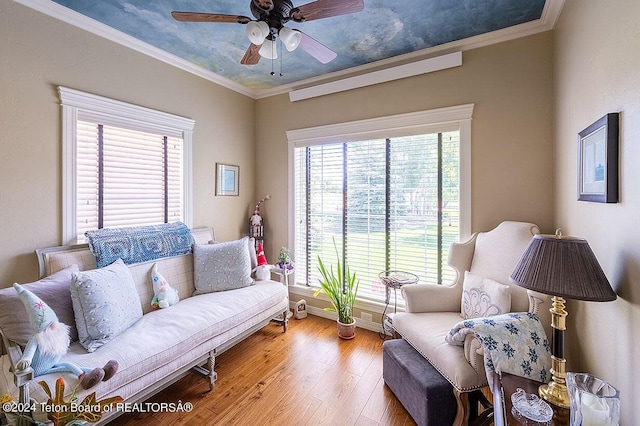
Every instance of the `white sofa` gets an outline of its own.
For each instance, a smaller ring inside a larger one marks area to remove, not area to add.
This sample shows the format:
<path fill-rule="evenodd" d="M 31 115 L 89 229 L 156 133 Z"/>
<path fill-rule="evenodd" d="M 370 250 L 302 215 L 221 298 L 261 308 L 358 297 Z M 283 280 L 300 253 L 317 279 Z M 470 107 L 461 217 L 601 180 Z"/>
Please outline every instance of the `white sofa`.
<path fill-rule="evenodd" d="M 207 377 L 211 390 L 216 379 L 214 370 L 215 356 L 266 325 L 276 317 L 286 332 L 289 304 L 287 286 L 275 281 L 259 281 L 248 287 L 192 296 L 194 291 L 193 254 L 186 254 L 128 266 L 133 276 L 144 314 L 135 324 L 94 352 L 89 353 L 76 341 L 62 360 L 74 363 L 82 367 L 100 367 L 113 358 L 120 364 L 114 377 L 86 391 L 81 389 L 76 394 L 81 402 L 86 394 L 96 391 L 97 400 L 112 396 L 120 396 L 127 402 L 141 402 L 177 380 L 194 368 Z M 53 391 L 57 377 L 62 377 L 67 384 L 66 392 L 71 392 L 78 380 L 69 373 L 46 374 L 32 381 L 32 370 L 11 372 L 21 355 L 20 347 L 2 335 L 8 354 L 1 357 L 0 393 L 10 393 L 27 401 L 29 396 L 39 402 L 48 400 L 38 381 L 45 380 Z M 37 250 L 42 277 L 50 274 L 76 263 L 81 271 L 95 268 L 95 259 L 86 245 Z M 166 309 L 152 310 L 150 304 L 153 294 L 150 272 L 154 263 L 173 287 L 179 289 L 180 303 Z M 213 239 L 213 229 L 207 228 L 192 231 L 196 242 L 204 244 Z M 101 424 L 113 419 L 122 412 L 112 411 L 102 417 Z M 36 413 L 35 417 L 43 421 L 43 413 Z"/>

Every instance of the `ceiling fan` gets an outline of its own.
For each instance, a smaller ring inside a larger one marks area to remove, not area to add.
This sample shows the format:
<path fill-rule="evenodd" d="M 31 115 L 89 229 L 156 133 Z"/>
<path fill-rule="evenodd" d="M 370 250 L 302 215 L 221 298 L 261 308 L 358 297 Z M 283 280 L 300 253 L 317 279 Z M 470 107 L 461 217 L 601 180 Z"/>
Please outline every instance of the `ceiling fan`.
<path fill-rule="evenodd" d="M 246 32 L 251 43 L 240 62 L 245 65 L 256 65 L 262 57 L 273 59 L 277 58 L 276 41 L 279 36 L 288 52 L 295 50 L 298 46 L 325 65 L 337 56 L 335 52 L 308 35 L 296 29 L 291 29 L 285 26 L 290 20 L 298 23 L 358 12 L 364 10 L 364 0 L 317 0 L 294 8 L 291 0 L 250 0 L 250 10 L 255 19 L 240 15 L 173 11 L 171 15 L 175 19 L 182 22 L 203 22 L 236 23 L 246 25 Z"/>

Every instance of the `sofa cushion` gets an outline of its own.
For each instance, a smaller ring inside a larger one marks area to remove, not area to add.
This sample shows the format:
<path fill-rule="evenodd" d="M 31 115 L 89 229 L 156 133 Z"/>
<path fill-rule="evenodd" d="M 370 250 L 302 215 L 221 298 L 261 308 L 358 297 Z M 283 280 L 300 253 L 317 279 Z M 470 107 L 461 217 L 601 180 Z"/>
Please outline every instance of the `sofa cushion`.
<path fill-rule="evenodd" d="M 78 335 L 75 323 L 70 291 L 70 286 L 73 273 L 78 271 L 78 266 L 74 264 L 36 282 L 23 284 L 23 286 L 44 301 L 58 316 L 59 321 L 70 327 L 70 338 L 73 342 L 78 339 Z M 0 327 L 8 339 L 24 346 L 33 334 L 33 330 L 30 324 L 26 310 L 24 306 L 13 287 L 0 289 Z"/>
<path fill-rule="evenodd" d="M 251 277 L 251 264 L 248 246 L 248 236 L 239 240 L 205 245 L 195 244 L 193 248 L 195 295 L 235 289 L 253 285 L 254 281 Z"/>
<path fill-rule="evenodd" d="M 461 315 L 463 319 L 469 319 L 497 315 L 509 312 L 511 307 L 511 298 L 509 286 L 500 283 L 491 279 L 472 274 L 466 271 L 463 286 L 461 309 Z"/>
<path fill-rule="evenodd" d="M 92 353 L 88 353 L 79 343 L 74 343 L 62 361 L 75 363 L 81 367 L 91 368 L 103 365 L 112 358 L 119 363 L 118 372 L 109 381 L 101 383 L 87 391 L 75 389 L 78 399 L 82 400 L 87 393 L 95 391 L 98 400 L 109 395 L 117 395 L 128 398 L 205 355 L 210 351 L 243 332 L 280 313 L 288 307 L 287 288 L 280 283 L 273 281 L 261 281 L 255 285 L 235 290 L 200 295 L 187 298 L 168 309 L 151 311 L 122 333 Z M 53 373 L 41 376 L 30 383 L 29 387 L 32 397 L 39 401 L 46 400 L 46 396 L 37 382 L 43 380 L 54 390 L 56 378 L 63 377 L 67 384 L 66 391 L 72 394 L 77 379 L 70 373 Z"/>
<path fill-rule="evenodd" d="M 248 237 L 248 247 L 250 259 L 251 269 L 252 270 L 258 266 L 255 239 L 254 237 Z M 218 244 L 221 242 L 214 240 L 210 240 L 209 239 L 208 244 Z"/>
<path fill-rule="evenodd" d="M 92 352 L 121 333 L 141 318 L 143 314 L 139 298 L 132 275 L 127 266 L 120 259 L 106 267 L 90 271 L 76 272 L 72 274 L 71 295 L 80 344 L 85 347 L 87 351 Z"/>
<path fill-rule="evenodd" d="M 452 327 L 460 321 L 460 313 L 451 312 L 409 313 L 403 312 L 394 314 L 393 323 L 393 328 L 420 353 L 459 391 L 464 392 L 479 388 L 487 384 L 486 374 L 482 365 L 477 372 L 466 359 L 463 347 L 450 345 L 444 340 Z"/>

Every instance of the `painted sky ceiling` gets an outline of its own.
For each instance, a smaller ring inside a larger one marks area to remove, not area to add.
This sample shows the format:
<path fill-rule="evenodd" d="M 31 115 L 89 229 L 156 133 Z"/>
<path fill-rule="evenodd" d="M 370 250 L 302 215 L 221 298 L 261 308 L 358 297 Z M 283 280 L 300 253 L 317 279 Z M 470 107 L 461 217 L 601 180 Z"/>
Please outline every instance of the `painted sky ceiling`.
<path fill-rule="evenodd" d="M 301 30 L 338 53 L 337 59 L 323 65 L 301 49 L 291 52 L 283 51 L 279 58 L 273 61 L 262 58 L 258 65 L 250 66 L 241 65 L 240 60 L 250 43 L 246 35 L 244 25 L 217 23 L 187 23 L 175 21 L 169 13 L 174 10 L 232 14 L 252 16 L 249 9 L 250 0 L 214 0 L 206 1 L 182 0 L 135 1 L 131 0 L 52 0 L 57 3 L 197 65 L 252 89 L 267 89 L 428 48 L 539 19 L 546 0 L 402 0 L 398 1 L 364 0 L 365 7 L 363 12 L 301 23 L 290 22 L 285 26 Z M 293 0 L 295 7 L 309 2 Z M 276 76 L 270 76 L 273 67 Z M 281 66 L 283 76 L 279 76 Z"/>

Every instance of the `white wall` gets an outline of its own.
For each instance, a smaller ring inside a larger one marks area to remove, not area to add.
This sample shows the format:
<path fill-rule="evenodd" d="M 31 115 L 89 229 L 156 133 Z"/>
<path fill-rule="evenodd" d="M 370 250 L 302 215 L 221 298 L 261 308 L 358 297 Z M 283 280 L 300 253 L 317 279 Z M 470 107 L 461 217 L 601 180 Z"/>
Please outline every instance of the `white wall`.
<path fill-rule="evenodd" d="M 91 34 L 10 1 L 1 1 L 0 6 L 0 287 L 37 279 L 37 265 L 33 249 L 62 244 L 61 109 L 56 87 L 60 85 L 191 118 L 196 121 L 193 139 L 194 226 L 215 226 L 217 239 L 224 240 L 237 238 L 246 231 L 247 222 L 254 203 L 254 143 L 255 101 L 251 99 L 122 46 Z M 240 165 L 240 197 L 214 197 L 215 162 Z"/>
<path fill-rule="evenodd" d="M 567 0 L 554 35 L 555 149 L 555 209 L 556 225 L 563 228 L 565 233 L 586 238 L 619 297 L 616 302 L 600 303 L 571 301 L 568 306 L 567 358 L 569 370 L 590 372 L 608 381 L 620 389 L 622 402 L 622 425 L 636 424 L 640 399 L 640 236 L 640 166 L 640 24 L 640 2 L 633 0 L 618 0 L 611 2 Z M 604 204 L 577 201 L 577 133 L 608 112 L 620 112 L 620 203 Z"/>

